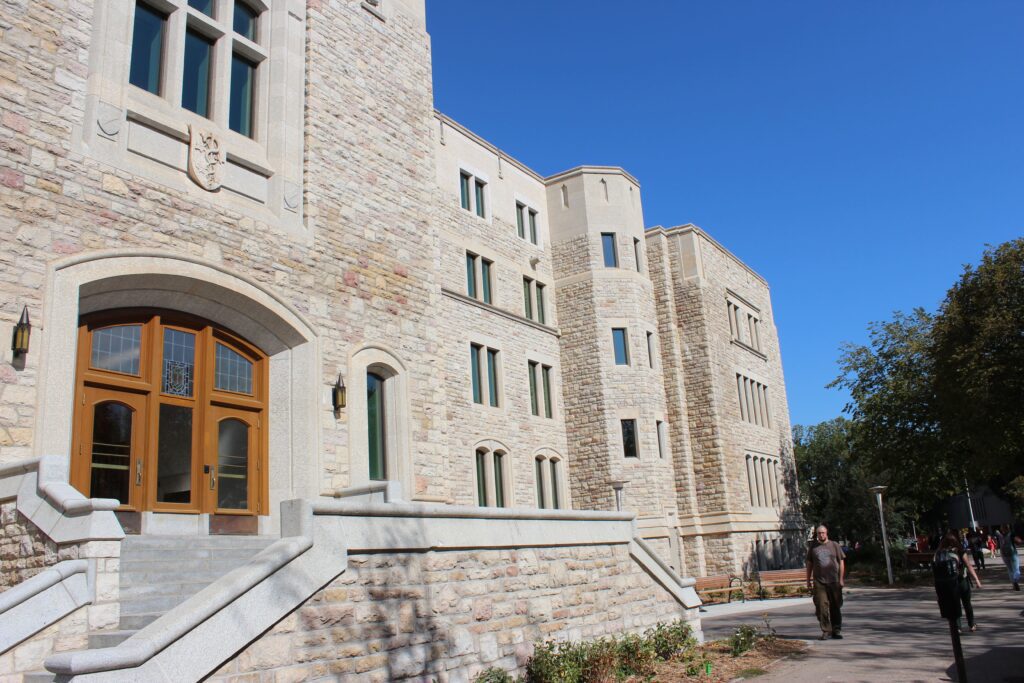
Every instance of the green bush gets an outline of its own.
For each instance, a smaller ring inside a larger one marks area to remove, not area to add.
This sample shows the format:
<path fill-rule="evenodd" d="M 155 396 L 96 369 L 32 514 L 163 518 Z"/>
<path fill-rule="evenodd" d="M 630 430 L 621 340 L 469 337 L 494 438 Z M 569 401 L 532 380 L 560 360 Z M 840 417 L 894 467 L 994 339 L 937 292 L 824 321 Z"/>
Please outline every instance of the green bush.
<path fill-rule="evenodd" d="M 692 629 L 688 623 L 679 620 L 666 624 L 660 623 L 645 632 L 645 636 L 651 643 L 657 658 L 661 660 L 668 660 L 680 653 L 695 646 L 696 642 L 692 636 Z"/>
<path fill-rule="evenodd" d="M 517 679 L 507 672 L 497 667 L 490 667 L 479 674 L 473 679 L 474 683 L 516 683 Z"/>
<path fill-rule="evenodd" d="M 743 624 L 735 629 L 734 633 L 728 640 L 731 655 L 735 657 L 745 653 L 753 647 L 757 640 L 759 635 L 757 627 L 747 624 Z"/>

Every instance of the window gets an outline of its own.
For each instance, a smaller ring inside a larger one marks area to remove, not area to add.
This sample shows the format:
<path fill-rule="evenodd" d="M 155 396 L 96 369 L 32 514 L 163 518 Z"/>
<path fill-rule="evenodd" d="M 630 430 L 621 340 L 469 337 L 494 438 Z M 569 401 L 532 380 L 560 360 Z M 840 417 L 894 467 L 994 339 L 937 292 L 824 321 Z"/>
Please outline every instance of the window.
<path fill-rule="evenodd" d="M 537 220 L 537 211 L 527 206 L 521 202 L 516 202 L 516 213 L 517 233 L 520 238 L 527 239 L 533 244 L 538 244 Z"/>
<path fill-rule="evenodd" d="M 499 379 L 500 375 L 499 356 L 499 351 L 472 342 L 470 356 L 471 364 L 472 402 L 483 405 L 485 400 L 484 390 L 486 386 L 486 402 L 493 407 L 499 407 L 500 401 L 500 388 Z"/>
<path fill-rule="evenodd" d="M 492 451 L 484 447 L 476 449 L 475 457 L 477 504 L 481 507 L 504 507 L 508 506 L 507 483 L 509 479 L 508 465 L 508 455 L 502 451 L 498 450 Z"/>
<path fill-rule="evenodd" d="M 486 211 L 484 195 L 484 191 L 485 183 L 479 179 L 475 179 L 475 212 L 479 217 L 486 218 Z"/>
<path fill-rule="evenodd" d="M 534 461 L 537 507 L 543 509 L 561 509 L 563 505 L 562 483 L 563 479 L 562 470 L 562 462 L 560 458 L 553 456 L 538 455 Z"/>
<path fill-rule="evenodd" d="M 462 209 L 471 210 L 470 188 L 472 181 L 472 176 L 464 172 L 460 172 L 460 204 Z"/>
<path fill-rule="evenodd" d="M 385 387 L 385 379 L 374 373 L 367 373 L 367 411 L 369 470 L 369 479 L 375 481 L 388 479 L 386 469 L 385 403 L 384 397 Z"/>
<path fill-rule="evenodd" d="M 523 276 L 523 285 L 524 314 L 528 319 L 533 320 L 542 324 L 546 324 L 545 305 L 545 285 L 536 281 L 528 276 Z"/>
<path fill-rule="evenodd" d="M 517 233 L 520 238 L 525 238 L 526 234 L 524 221 L 525 205 L 517 201 L 516 206 L 516 211 Z"/>
<path fill-rule="evenodd" d="M 655 367 L 654 358 L 654 336 L 652 332 L 647 332 L 646 335 L 648 357 L 649 363 L 649 367 L 653 369 Z"/>
<path fill-rule="evenodd" d="M 552 389 L 553 385 L 552 374 L 552 367 L 533 361 L 528 361 L 528 380 L 530 392 L 530 399 L 531 415 L 540 416 L 542 407 L 544 417 L 553 418 L 553 406 Z"/>
<path fill-rule="evenodd" d="M 763 384 L 737 373 L 736 378 L 739 406 L 741 419 L 752 424 L 768 428 L 771 428 L 771 411 L 768 394 L 768 388 Z"/>
<path fill-rule="evenodd" d="M 612 328 L 615 365 L 629 365 L 628 335 L 626 328 Z"/>
<path fill-rule="evenodd" d="M 760 324 L 759 311 L 751 305 L 741 300 L 738 296 L 730 295 L 727 299 L 727 316 L 729 320 L 731 338 L 735 342 L 747 348 L 762 353 L 760 334 Z"/>
<path fill-rule="evenodd" d="M 183 4 L 173 7 L 168 15 L 140 0 L 135 6 L 129 74 L 129 83 L 156 95 L 176 100 L 184 108 L 247 137 L 255 138 L 256 94 L 257 73 L 270 54 L 258 42 L 259 13 L 242 0 L 224 4 L 227 16 L 215 16 L 213 0 L 189 0 L 188 5 L 199 14 L 190 13 Z M 164 61 L 181 55 L 180 83 L 161 83 L 166 74 L 174 74 L 176 70 L 165 68 Z M 223 71 L 213 67 L 215 58 L 221 48 L 231 52 L 231 68 Z M 219 93 L 223 93 L 228 107 L 222 112 L 212 104 L 219 99 Z M 183 14 L 183 21 L 170 20 L 179 12 Z"/>
<path fill-rule="evenodd" d="M 460 204 L 461 208 L 474 213 L 478 216 L 483 218 L 487 218 L 486 196 L 486 181 L 465 170 L 460 170 Z"/>
<path fill-rule="evenodd" d="M 604 266 L 608 268 L 618 268 L 618 258 L 615 235 L 614 233 L 602 233 L 601 236 Z"/>
<path fill-rule="evenodd" d="M 639 239 L 635 238 L 633 240 L 636 271 L 640 274 L 642 271 L 642 267 L 641 244 Z"/>
<path fill-rule="evenodd" d="M 746 454 L 746 465 L 748 480 L 748 488 L 751 507 L 772 508 L 780 509 L 783 497 L 779 472 L 780 466 L 778 458 L 756 454 Z"/>
<path fill-rule="evenodd" d="M 621 421 L 621 427 L 624 457 L 629 458 L 639 458 L 638 437 L 636 426 L 636 420 L 632 419 L 625 419 Z"/>
<path fill-rule="evenodd" d="M 492 272 L 493 262 L 471 252 L 466 252 L 466 265 L 467 295 L 488 304 L 492 304 L 493 277 Z"/>
<path fill-rule="evenodd" d="M 538 244 L 537 225 L 537 212 L 532 209 L 528 209 L 529 229 L 529 239 L 532 244 Z"/>
<path fill-rule="evenodd" d="M 660 421 L 656 421 L 656 426 L 658 446 L 659 458 L 664 459 L 667 447 L 667 429 L 665 423 L 659 420 Z"/>

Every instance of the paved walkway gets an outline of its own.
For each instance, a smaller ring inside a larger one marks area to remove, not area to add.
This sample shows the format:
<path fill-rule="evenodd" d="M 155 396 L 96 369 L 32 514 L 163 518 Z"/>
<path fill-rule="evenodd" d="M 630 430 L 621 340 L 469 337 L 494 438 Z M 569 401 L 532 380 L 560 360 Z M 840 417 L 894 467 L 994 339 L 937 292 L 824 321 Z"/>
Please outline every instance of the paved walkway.
<path fill-rule="evenodd" d="M 761 614 L 767 613 L 780 638 L 809 640 L 809 651 L 801 658 L 780 662 L 756 682 L 819 683 L 823 681 L 904 683 L 958 680 L 947 623 L 939 617 L 933 588 L 900 589 L 848 589 L 845 598 L 843 640 L 817 641 L 820 631 L 809 599 L 795 601 L 754 601 L 746 603 L 749 608 L 710 609 L 701 616 L 705 637 L 710 640 L 728 637 L 736 626 L 747 623 L 763 626 Z M 962 635 L 968 682 L 975 683 L 1024 683 L 1024 592 L 1013 592 L 1004 572 L 990 569 L 981 574 L 984 588 L 972 594 L 979 631 Z"/>

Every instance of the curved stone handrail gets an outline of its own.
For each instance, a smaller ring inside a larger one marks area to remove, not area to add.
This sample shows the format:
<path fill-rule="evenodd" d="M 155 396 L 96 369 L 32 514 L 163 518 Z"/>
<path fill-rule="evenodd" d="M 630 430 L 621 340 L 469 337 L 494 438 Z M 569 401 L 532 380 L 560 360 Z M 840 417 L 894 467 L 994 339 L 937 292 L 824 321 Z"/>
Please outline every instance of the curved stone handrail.
<path fill-rule="evenodd" d="M 55 654 L 48 658 L 45 664 L 48 670 L 56 674 L 75 675 L 137 667 L 145 662 L 274 573 L 311 548 L 314 540 L 309 536 L 297 536 L 278 540 L 252 558 L 248 563 L 229 572 L 220 579 L 118 646 L 93 650 Z"/>
<path fill-rule="evenodd" d="M 69 484 L 61 482 L 40 482 L 39 489 L 44 497 L 59 510 L 68 516 L 76 516 L 103 511 L 115 511 L 120 505 L 120 500 L 104 498 L 86 498 Z"/>
<path fill-rule="evenodd" d="M 84 560 L 66 560 L 50 567 L 0 594 L 0 620 L 6 612 L 75 574 L 88 572 L 88 562 Z"/>
<path fill-rule="evenodd" d="M 697 580 L 692 577 L 680 577 L 641 536 L 636 536 L 633 540 L 645 551 L 652 557 L 655 563 L 666 572 L 670 574 L 679 586 L 684 588 L 695 586 Z"/>

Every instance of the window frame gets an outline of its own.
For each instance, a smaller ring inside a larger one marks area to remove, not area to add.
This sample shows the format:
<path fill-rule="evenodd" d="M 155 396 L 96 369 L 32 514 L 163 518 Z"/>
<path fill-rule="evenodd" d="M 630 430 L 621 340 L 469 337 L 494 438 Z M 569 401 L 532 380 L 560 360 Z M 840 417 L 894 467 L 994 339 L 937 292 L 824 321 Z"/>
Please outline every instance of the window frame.
<path fill-rule="evenodd" d="M 634 418 L 624 418 L 620 420 L 620 428 L 621 440 L 623 451 L 623 458 L 631 460 L 640 460 L 640 448 L 639 421 Z M 627 438 L 627 424 L 632 432 L 631 445 Z"/>
<path fill-rule="evenodd" d="M 613 357 L 615 366 L 627 367 L 631 365 L 630 359 L 629 340 L 629 334 L 628 327 L 612 327 Z M 620 360 L 619 345 L 617 341 L 617 333 L 621 333 L 622 342 L 621 349 L 622 347 L 621 363 Z"/>
<path fill-rule="evenodd" d="M 611 232 L 600 233 L 604 268 L 620 268 L 620 261 L 618 253 L 617 237 L 617 233 Z"/>

